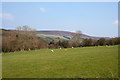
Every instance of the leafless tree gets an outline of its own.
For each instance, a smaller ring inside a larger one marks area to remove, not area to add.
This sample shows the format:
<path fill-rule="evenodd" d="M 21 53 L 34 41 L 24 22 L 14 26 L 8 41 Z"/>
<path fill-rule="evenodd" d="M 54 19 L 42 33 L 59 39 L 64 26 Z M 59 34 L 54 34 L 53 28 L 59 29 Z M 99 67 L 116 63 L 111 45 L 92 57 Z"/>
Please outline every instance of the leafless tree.
<path fill-rule="evenodd" d="M 77 46 L 82 42 L 81 37 L 82 39 L 82 32 L 79 30 L 74 33 L 72 33 L 72 39 L 75 47 L 76 46 Z M 75 45 L 75 44 L 76 44 L 77 45 Z"/>

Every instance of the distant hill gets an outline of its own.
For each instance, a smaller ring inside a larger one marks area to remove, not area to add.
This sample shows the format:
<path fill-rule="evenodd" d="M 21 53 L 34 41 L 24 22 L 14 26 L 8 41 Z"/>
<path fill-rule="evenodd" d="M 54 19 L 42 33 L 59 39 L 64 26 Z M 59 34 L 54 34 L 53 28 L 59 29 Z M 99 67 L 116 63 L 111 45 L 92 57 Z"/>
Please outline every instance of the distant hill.
<path fill-rule="evenodd" d="M 53 35 L 61 36 L 65 37 L 63 36 L 69 37 L 73 36 L 71 34 L 74 32 L 62 31 L 37 31 L 38 34 Z M 94 39 L 98 39 L 102 38 L 102 37 L 98 37 L 90 36 L 83 34 L 82 33 L 82 38 L 89 38 Z M 104 37 L 103 38 L 107 39 L 111 39 L 109 37 Z"/>
<path fill-rule="evenodd" d="M 55 30 L 57 31 L 53 30 L 51 31 L 47 30 L 43 30 L 45 31 L 37 31 L 37 33 L 39 37 L 43 37 L 49 39 L 53 39 L 51 38 L 55 39 L 59 39 L 57 40 L 61 39 L 66 40 L 71 40 L 69 39 L 73 36 L 71 34 L 74 32 L 64 31 L 59 31 Z M 96 37 L 83 34 L 82 35 L 83 40 L 85 38 L 98 39 L 102 38 L 109 39 L 111 38 L 107 37 Z M 0 30 L 5 31 L 14 31 L 14 30 L 0 29 Z"/>

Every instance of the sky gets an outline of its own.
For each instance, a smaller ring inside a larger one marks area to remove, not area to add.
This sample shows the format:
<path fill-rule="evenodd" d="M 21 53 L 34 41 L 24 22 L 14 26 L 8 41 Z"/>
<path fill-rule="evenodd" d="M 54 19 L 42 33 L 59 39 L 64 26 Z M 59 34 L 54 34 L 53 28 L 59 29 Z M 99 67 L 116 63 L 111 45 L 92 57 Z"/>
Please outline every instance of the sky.
<path fill-rule="evenodd" d="M 3 2 L 2 5 L 2 13 L 0 13 L 0 18 L 2 18 L 2 28 L 7 29 L 16 29 L 16 27 L 26 25 L 37 30 L 61 30 L 74 32 L 78 30 L 81 30 L 83 34 L 86 34 L 90 36 L 105 37 L 117 37 L 118 35 L 118 3 L 116 2 Z"/>

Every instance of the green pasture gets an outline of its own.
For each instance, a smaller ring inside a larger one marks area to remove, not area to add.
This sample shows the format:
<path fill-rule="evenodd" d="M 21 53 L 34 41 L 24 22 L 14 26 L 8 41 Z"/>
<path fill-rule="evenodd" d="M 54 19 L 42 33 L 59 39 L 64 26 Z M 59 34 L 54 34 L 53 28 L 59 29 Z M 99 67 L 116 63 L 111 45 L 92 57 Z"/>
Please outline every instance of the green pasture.
<path fill-rule="evenodd" d="M 114 78 L 118 77 L 118 46 L 100 46 L 98 47 L 86 47 L 74 48 L 58 49 L 54 49 L 53 48 L 54 52 L 51 52 L 51 49 L 46 49 L 29 51 L 19 52 L 14 52 L 2 54 L 2 74 L 3 78 Z"/>
<path fill-rule="evenodd" d="M 36 34 L 40 37 L 47 38 L 45 37 L 52 38 L 52 39 L 59 38 L 64 40 L 68 40 L 68 39 L 62 36 L 52 35 L 40 34 Z"/>

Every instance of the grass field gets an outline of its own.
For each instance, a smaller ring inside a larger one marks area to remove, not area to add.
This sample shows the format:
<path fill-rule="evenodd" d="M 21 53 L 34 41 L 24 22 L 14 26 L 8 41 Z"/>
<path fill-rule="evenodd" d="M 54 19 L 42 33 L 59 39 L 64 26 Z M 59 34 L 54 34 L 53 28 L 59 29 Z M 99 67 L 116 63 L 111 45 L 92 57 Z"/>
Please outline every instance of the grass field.
<path fill-rule="evenodd" d="M 62 36 L 52 35 L 40 34 L 38 34 L 39 37 L 43 37 L 44 38 L 48 37 L 53 39 L 58 38 L 65 40 L 69 40 L 68 39 Z"/>
<path fill-rule="evenodd" d="M 61 49 L 54 49 L 54 50 L 53 54 L 50 50 L 50 49 L 43 50 L 29 51 L 22 52 L 8 53 L 2 55 L 3 64 L 2 69 L 3 70 L 2 74 L 3 78 L 97 78 L 95 77 L 102 78 L 114 78 L 118 77 L 118 46 L 112 46 L 108 47 L 102 46 L 100 47 L 91 47 L 75 48 L 71 49 L 73 48 Z"/>

